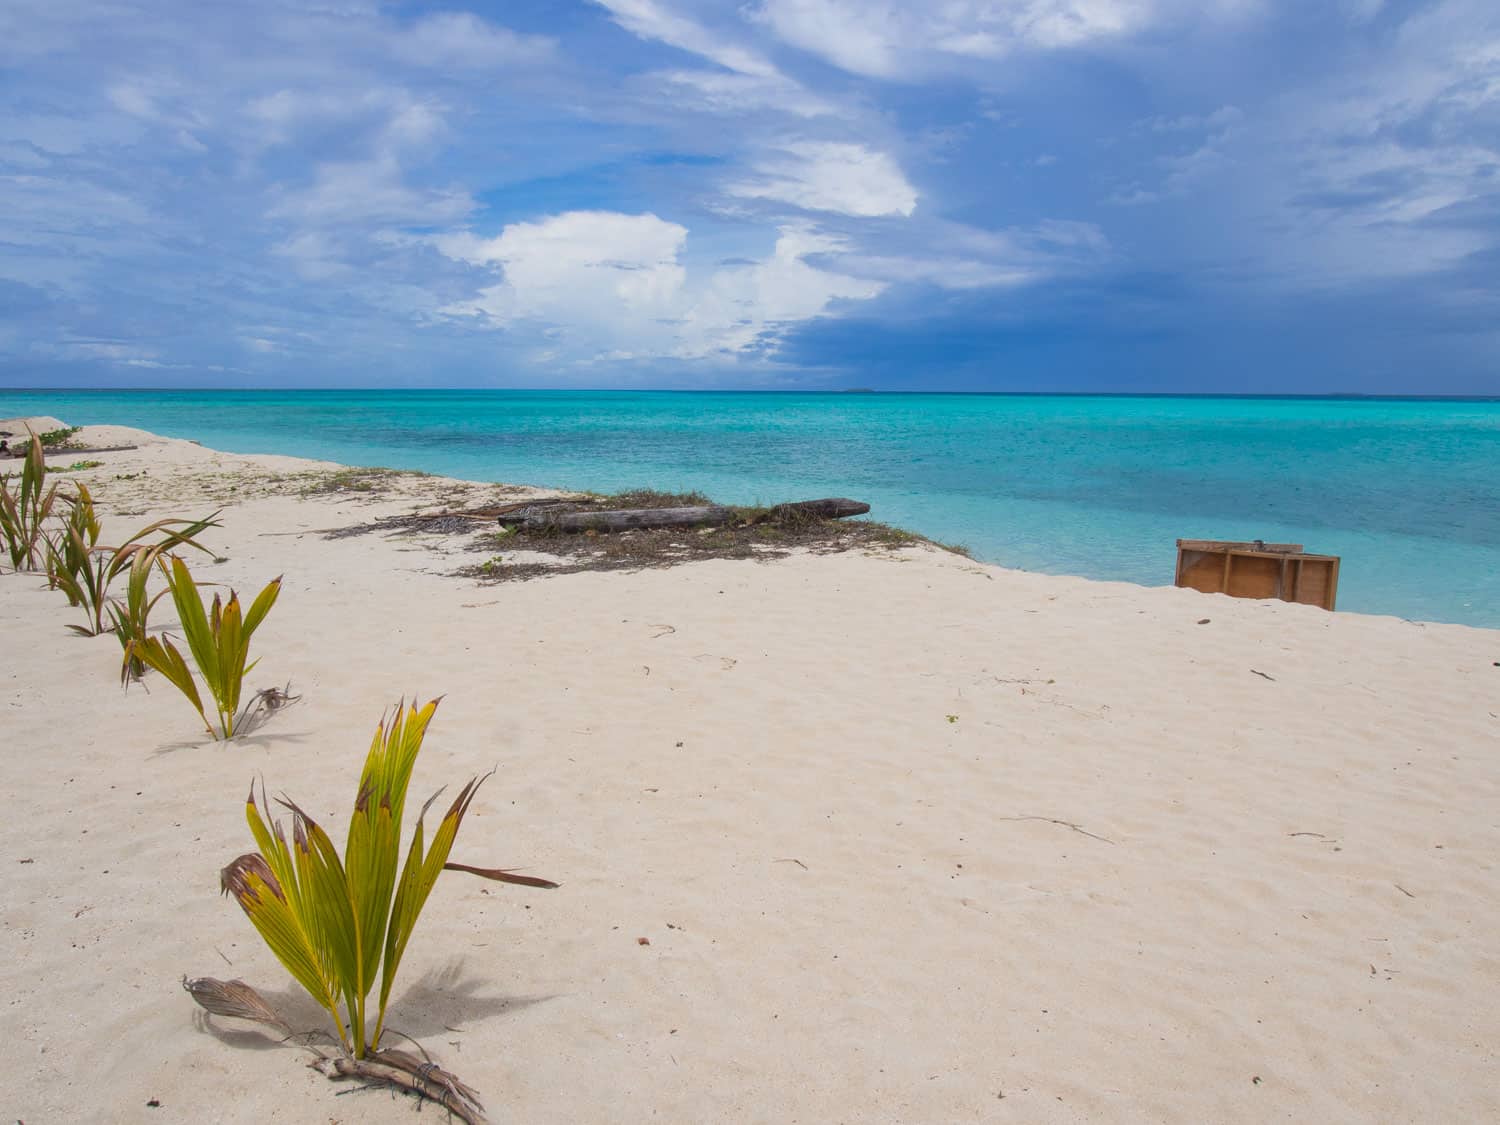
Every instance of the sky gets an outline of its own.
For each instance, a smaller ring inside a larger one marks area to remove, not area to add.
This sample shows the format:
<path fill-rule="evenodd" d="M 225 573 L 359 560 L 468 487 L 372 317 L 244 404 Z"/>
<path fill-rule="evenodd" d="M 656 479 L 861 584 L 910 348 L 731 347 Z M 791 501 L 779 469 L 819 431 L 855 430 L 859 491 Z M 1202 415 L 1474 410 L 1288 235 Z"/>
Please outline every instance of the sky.
<path fill-rule="evenodd" d="M 1500 3 L 1490 0 L 530 0 L 474 4 L 7 0 L 0 8 L 0 386 L 473 386 L 1285 393 L 1500 394 Z"/>

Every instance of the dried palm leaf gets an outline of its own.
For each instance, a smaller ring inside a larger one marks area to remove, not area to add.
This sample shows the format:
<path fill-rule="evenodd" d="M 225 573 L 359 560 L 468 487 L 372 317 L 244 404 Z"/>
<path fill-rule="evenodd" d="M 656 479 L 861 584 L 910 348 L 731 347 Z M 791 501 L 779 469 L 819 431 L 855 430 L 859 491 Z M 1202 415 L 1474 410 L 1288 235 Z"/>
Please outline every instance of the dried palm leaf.
<path fill-rule="evenodd" d="M 241 980 L 224 981 L 209 977 L 191 978 L 183 977 L 182 986 L 204 1010 L 216 1015 L 249 1020 L 273 1027 L 288 1035 L 292 1034 L 291 1029 L 253 988 Z"/>

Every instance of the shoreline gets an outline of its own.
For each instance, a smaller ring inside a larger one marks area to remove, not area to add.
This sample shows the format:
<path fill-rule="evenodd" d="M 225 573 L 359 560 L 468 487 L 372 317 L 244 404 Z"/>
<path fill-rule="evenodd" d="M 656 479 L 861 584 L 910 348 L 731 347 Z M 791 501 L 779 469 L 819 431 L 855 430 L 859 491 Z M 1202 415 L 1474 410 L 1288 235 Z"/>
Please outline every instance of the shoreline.
<path fill-rule="evenodd" d="M 392 478 L 406 477 L 430 482 L 432 487 L 452 486 L 465 495 L 486 494 L 504 502 L 522 499 L 598 495 L 587 490 L 577 490 L 555 484 L 488 481 L 393 465 L 366 465 L 273 453 L 248 453 L 210 448 L 193 439 L 169 437 L 136 428 L 100 423 L 82 427 L 97 434 L 92 440 L 102 443 L 131 440 L 129 435 L 142 435 L 148 443 L 179 442 L 205 450 L 213 457 L 237 461 L 239 470 L 257 474 L 271 466 L 270 475 L 304 473 L 390 474 Z M 1012 567 L 973 558 L 965 547 L 953 545 L 898 525 L 884 524 L 900 534 L 965 557 L 973 564 L 1000 572 L 1106 585 L 1121 584 L 1135 589 L 1156 591 L 1176 589 L 1171 583 L 1149 584 L 1122 579 L 1096 578 L 1080 574 Z M 1339 609 L 1338 615 L 1388 619 L 1425 627 L 1474 629 L 1486 632 L 1500 632 L 1500 627 L 1453 621 L 1442 621 L 1409 617 L 1395 613 L 1378 613 Z M 415 487 L 400 492 L 420 508 L 423 492 Z M 52 416 L 36 416 L 63 429 L 67 424 Z M 234 497 L 222 491 L 213 494 L 227 500 Z M 453 507 L 431 498 L 431 505 Z M 1289 396 L 1227 396 L 1276 398 Z M 1167 396 L 1172 397 L 1222 397 L 1226 396 Z M 1158 396 L 1112 396 L 1117 397 L 1162 397 Z M 1290 396 L 1323 398 L 1330 396 Z"/>
<path fill-rule="evenodd" d="M 3 669 L 0 883 L 2 1030 L 22 1048 L 0 1065 L 12 1118 L 120 1120 L 410 1120 L 413 1104 L 377 1091 L 341 1097 L 292 1047 L 273 1048 L 248 1024 L 196 1018 L 180 976 L 243 977 L 300 1030 L 325 1025 L 217 886 L 218 869 L 251 846 L 242 809 L 251 777 L 305 805 L 340 842 L 370 732 L 395 699 L 444 697 L 412 784 L 420 797 L 499 765 L 466 821 L 454 859 L 549 876 L 563 887 L 543 893 L 443 876 L 423 917 L 394 990 L 390 1021 L 479 1091 L 494 1120 L 1265 1120 L 1481 1120 L 1500 1116 L 1491 1045 L 1500 1039 L 1492 936 L 1499 924 L 1500 632 L 1008 570 L 926 550 L 727 560 L 485 585 L 451 576 L 461 548 L 438 536 L 329 535 L 426 501 L 485 500 L 504 486 L 398 477 L 388 493 L 308 489 L 343 467 L 269 455 L 243 456 L 134 433 L 142 446 L 95 469 L 104 543 L 155 518 L 226 509 L 195 574 L 251 594 L 280 573 L 284 592 L 253 641 L 251 689 L 287 684 L 303 698 L 240 742 L 211 744 L 190 708 L 161 681 L 120 693 L 115 639 L 69 635 L 77 611 L 31 576 L 0 574 Z"/>

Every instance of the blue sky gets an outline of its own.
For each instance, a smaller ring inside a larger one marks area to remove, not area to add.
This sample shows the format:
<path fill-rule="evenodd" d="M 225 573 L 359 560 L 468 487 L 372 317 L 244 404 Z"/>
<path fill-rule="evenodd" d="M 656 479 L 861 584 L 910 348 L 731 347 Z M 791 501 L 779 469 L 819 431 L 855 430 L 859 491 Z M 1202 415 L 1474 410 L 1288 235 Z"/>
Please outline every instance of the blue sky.
<path fill-rule="evenodd" d="M 536 0 L 442 6 L 338 0 L 233 5 L 113 0 L 8 0 L 0 9 L 0 385 L 712 387 L 1500 394 L 1500 5 L 1491 0 L 635 0 Z"/>

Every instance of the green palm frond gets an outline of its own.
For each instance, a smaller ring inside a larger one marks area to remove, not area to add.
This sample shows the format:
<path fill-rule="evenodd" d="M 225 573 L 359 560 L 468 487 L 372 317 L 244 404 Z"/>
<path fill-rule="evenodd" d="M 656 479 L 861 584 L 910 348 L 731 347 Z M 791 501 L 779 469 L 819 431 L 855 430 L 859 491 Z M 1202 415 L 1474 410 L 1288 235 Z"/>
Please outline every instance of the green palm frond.
<path fill-rule="evenodd" d="M 513 876 L 510 872 L 447 863 L 460 824 L 483 779 L 471 779 L 449 809 L 426 847 L 423 818 L 435 795 L 419 815 L 398 876 L 404 805 L 411 773 L 438 700 L 419 707 L 398 705 L 388 724 L 382 720 L 373 739 L 360 778 L 343 857 L 339 855 L 327 833 L 306 811 L 285 797 L 277 802 L 291 814 L 292 842 L 272 818 L 263 792 L 258 803 L 253 787 L 245 809 L 259 852 L 241 856 L 221 872 L 221 886 L 240 904 L 270 948 L 297 981 L 332 1015 L 345 1049 L 358 1060 L 378 1050 L 392 985 L 422 908 L 443 869 L 455 869 L 498 880 L 549 888 L 557 885 L 545 879 Z M 373 1033 L 367 1035 L 367 1000 L 378 975 L 381 983 Z"/>
<path fill-rule="evenodd" d="M 249 641 L 279 596 L 281 578 L 274 579 L 257 596 L 246 615 L 242 612 L 238 594 L 231 590 L 227 602 L 215 593 L 211 606 L 205 609 L 198 586 L 185 562 L 175 555 L 171 556 L 168 585 L 190 653 L 212 701 L 218 725 L 210 721 L 185 659 L 168 638 L 144 635 L 144 629 L 125 646 L 125 662 L 135 658 L 165 675 L 193 703 L 212 738 L 233 739 L 244 714 L 240 705 L 244 678 L 256 663 L 249 660 Z"/>
<path fill-rule="evenodd" d="M 46 562 L 50 585 L 63 591 L 70 605 L 84 607 L 87 625 L 68 627 L 75 632 L 90 637 L 106 631 L 106 616 L 118 627 L 121 615 L 116 609 L 126 609 L 108 595 L 111 587 L 120 574 L 130 569 L 141 554 L 152 555 L 183 547 L 207 551 L 195 538 L 205 530 L 218 526 L 217 513 L 199 520 L 163 519 L 146 526 L 116 547 L 98 546 L 101 528 L 88 487 L 76 482 L 76 495 L 63 498 L 69 512 L 61 530 L 46 539 Z M 144 609 L 137 629 L 130 629 L 136 622 L 127 620 L 127 631 L 144 633 Z M 161 536 L 154 544 L 145 542 L 152 536 Z"/>
<path fill-rule="evenodd" d="M 12 491 L 10 479 L 0 478 L 0 537 L 13 570 L 32 570 L 45 560 L 44 526 L 51 515 L 57 496 L 57 484 L 46 488 L 45 479 L 47 474 L 42 443 L 33 433 L 20 473 L 16 489 Z"/>

